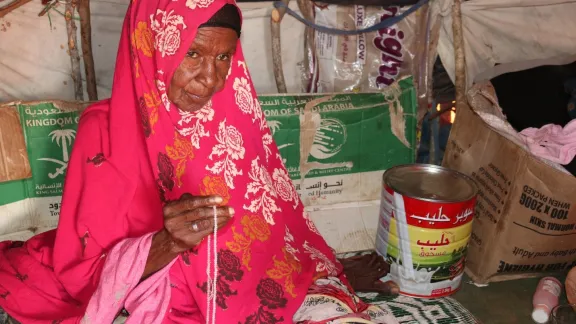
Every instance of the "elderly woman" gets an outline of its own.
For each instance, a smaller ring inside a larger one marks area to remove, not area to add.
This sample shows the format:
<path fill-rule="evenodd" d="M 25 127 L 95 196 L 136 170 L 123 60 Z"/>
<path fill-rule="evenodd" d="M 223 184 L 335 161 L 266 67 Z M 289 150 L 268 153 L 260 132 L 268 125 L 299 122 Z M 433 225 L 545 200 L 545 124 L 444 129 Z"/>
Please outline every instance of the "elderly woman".
<path fill-rule="evenodd" d="M 89 107 L 82 116 L 67 175 L 58 230 L 42 233 L 27 242 L 0 242 L 0 307 L 20 323 L 111 323 L 122 311 L 132 323 L 263 323 L 395 323 L 394 318 L 382 309 L 364 304 L 354 295 L 343 274 L 342 267 L 305 212 L 270 134 L 253 88 L 239 43 L 241 19 L 233 0 L 136 0 L 131 3 L 123 26 L 111 98 Z"/>

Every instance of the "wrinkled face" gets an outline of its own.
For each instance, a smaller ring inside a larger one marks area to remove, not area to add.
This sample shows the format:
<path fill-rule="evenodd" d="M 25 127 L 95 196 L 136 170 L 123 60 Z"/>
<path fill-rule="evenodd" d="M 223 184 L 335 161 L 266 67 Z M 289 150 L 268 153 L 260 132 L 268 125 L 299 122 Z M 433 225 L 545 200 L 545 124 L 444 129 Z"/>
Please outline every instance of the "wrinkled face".
<path fill-rule="evenodd" d="M 182 111 L 191 112 L 199 110 L 209 101 L 213 94 L 223 89 L 230 66 L 232 57 L 236 50 L 236 46 L 238 37 L 235 31 L 229 28 L 215 27 L 204 27 L 198 29 L 197 35 L 186 56 L 173 75 L 167 94 L 169 99 Z"/>

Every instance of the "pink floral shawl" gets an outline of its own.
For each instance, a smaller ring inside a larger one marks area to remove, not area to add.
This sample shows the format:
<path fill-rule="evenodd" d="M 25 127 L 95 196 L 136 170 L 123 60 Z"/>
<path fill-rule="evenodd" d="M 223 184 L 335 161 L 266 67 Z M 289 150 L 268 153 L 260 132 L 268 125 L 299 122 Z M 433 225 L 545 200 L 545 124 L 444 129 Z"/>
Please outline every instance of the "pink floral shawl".
<path fill-rule="evenodd" d="M 0 243 L 0 306 L 22 323 L 75 323 L 79 321 L 100 280 L 106 253 L 122 239 L 138 237 L 161 229 L 163 225 L 162 205 L 165 201 L 177 199 L 184 193 L 196 195 L 220 194 L 236 211 L 235 218 L 218 234 L 217 320 L 223 323 L 289 323 L 315 278 L 341 274 L 341 267 L 305 212 L 273 140 L 255 93 L 240 46 L 234 57 L 224 90 L 214 95 L 212 102 L 196 113 L 182 113 L 167 99 L 166 88 L 194 38 L 198 27 L 230 0 L 134 0 L 128 9 L 121 37 L 111 98 L 91 106 L 82 116 L 67 175 L 58 229 L 35 237 L 23 244 L 8 242 Z M 165 322 L 189 323 L 204 316 L 206 301 L 206 245 L 205 240 L 197 249 L 182 254 L 170 268 L 171 298 Z"/>

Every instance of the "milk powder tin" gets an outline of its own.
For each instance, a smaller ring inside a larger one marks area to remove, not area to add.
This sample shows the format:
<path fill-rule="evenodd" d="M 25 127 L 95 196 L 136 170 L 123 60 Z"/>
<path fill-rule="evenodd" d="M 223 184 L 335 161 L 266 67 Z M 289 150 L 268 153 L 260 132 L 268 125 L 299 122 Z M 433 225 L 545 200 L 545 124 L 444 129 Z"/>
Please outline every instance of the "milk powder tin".
<path fill-rule="evenodd" d="M 467 247 L 472 230 L 477 189 L 473 180 L 467 176 L 456 171 L 434 165 L 411 164 L 393 167 L 384 173 L 380 216 L 375 248 L 391 265 L 390 278 L 398 284 L 402 294 L 423 298 L 440 297 L 450 295 L 459 289 L 463 273 Z"/>

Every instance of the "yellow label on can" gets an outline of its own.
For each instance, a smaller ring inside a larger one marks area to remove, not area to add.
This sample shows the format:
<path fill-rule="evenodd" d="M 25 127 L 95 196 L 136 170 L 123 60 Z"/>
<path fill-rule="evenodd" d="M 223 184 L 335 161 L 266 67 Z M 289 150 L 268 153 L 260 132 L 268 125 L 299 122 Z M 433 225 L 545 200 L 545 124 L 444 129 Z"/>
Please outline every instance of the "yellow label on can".
<path fill-rule="evenodd" d="M 402 223 L 399 224 L 402 226 L 407 227 L 408 238 L 411 243 L 423 242 L 429 244 L 437 242 L 447 243 L 449 244 L 468 239 L 472 231 L 472 226 L 473 222 L 469 222 L 464 225 L 447 229 L 431 229 L 419 227 Z M 395 218 L 390 218 L 389 233 L 397 237 L 398 237 L 398 223 Z"/>

